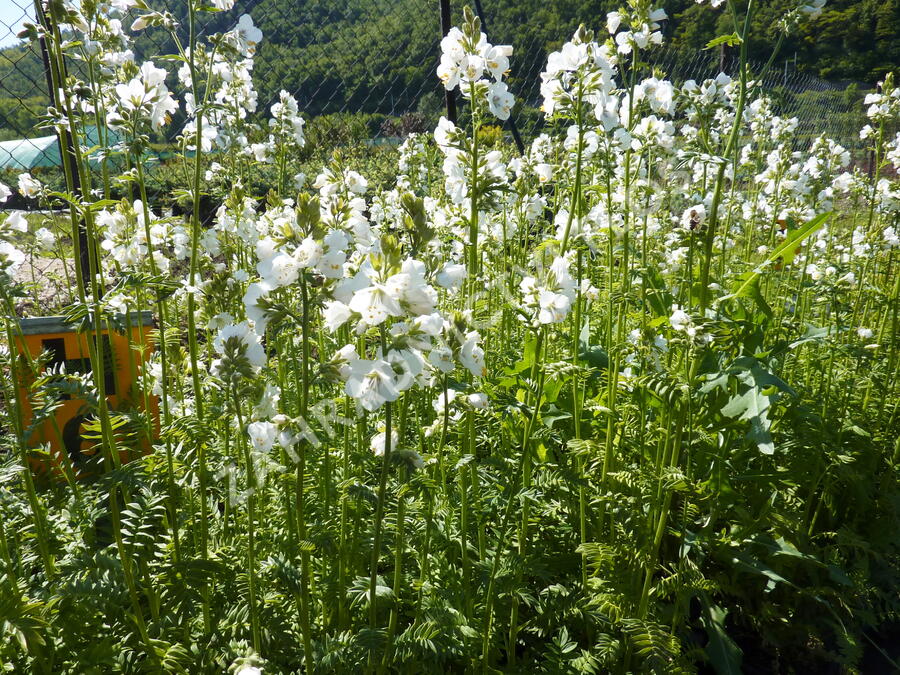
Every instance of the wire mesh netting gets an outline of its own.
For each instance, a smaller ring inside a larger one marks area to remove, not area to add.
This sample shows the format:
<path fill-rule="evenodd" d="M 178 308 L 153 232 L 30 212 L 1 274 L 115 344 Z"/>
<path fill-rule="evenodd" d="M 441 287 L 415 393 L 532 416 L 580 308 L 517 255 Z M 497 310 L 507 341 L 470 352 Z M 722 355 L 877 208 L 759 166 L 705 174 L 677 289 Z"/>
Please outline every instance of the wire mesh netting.
<path fill-rule="evenodd" d="M 197 29 L 201 36 L 229 30 L 241 14 L 249 14 L 264 36 L 255 59 L 253 74 L 258 94 L 257 115 L 265 116 L 283 88 L 296 96 L 320 146 L 329 152 L 352 138 L 372 142 L 430 128 L 442 110 L 443 90 L 434 72 L 440 57 L 441 25 L 439 3 L 408 0 L 239 0 L 230 12 L 202 13 Z M 40 126 L 50 98 L 39 44 L 15 38 L 25 21 L 35 21 L 33 0 L 2 0 L 0 14 L 0 180 L 22 171 L 51 172 L 60 162 L 59 147 L 51 129 Z M 547 54 L 567 36 L 544 32 L 515 0 L 487 0 L 475 3 L 491 41 L 515 46 L 508 83 L 519 102 L 514 118 L 526 141 L 541 130 L 539 85 Z M 858 131 L 864 120 L 859 99 L 846 95 L 846 86 L 824 82 L 808 75 L 775 66 L 766 78 L 764 89 L 775 99 L 780 114 L 799 118 L 799 138 L 806 142 L 824 132 L 854 151 L 858 146 Z M 676 83 L 713 77 L 721 70 L 736 75 L 736 59 L 713 50 L 690 52 L 664 47 L 649 52 L 654 65 Z M 134 59 L 139 62 L 177 51 L 171 35 L 163 29 L 151 27 L 134 35 Z M 155 153 L 146 159 L 150 169 L 166 164 L 185 118 L 177 115 L 154 142 Z M 573 30 L 586 17 L 595 22 L 597 14 L 560 0 L 549 0 L 546 7 L 557 19 L 554 31 L 561 25 Z M 171 12 L 186 34 L 187 12 L 185 0 L 151 0 L 151 6 Z M 453 22 L 459 23 L 463 2 L 452 2 Z M 177 78 L 172 74 L 171 87 L 178 93 Z M 66 65 L 78 75 L 78 62 Z"/>

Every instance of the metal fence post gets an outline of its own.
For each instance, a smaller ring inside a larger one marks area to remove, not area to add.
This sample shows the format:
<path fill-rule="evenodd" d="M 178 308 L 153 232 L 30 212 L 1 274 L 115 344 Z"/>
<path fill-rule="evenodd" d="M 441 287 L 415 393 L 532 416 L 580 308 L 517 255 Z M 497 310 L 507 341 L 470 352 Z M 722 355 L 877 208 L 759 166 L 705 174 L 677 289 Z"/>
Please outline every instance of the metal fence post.
<path fill-rule="evenodd" d="M 46 41 L 46 33 L 52 29 L 52 16 L 48 17 L 44 10 L 40 0 L 35 0 L 34 5 L 37 19 L 42 29 L 39 33 L 39 40 L 50 102 L 57 110 L 61 110 L 61 102 L 59 98 L 59 91 L 54 87 L 53 68 Z M 61 161 L 67 162 L 72 181 L 71 188 L 77 196 L 84 197 L 74 150 L 74 140 L 68 130 L 59 125 L 54 125 L 58 141 Z M 79 259 L 81 276 L 86 288 L 90 287 L 90 270 L 87 231 L 83 222 L 79 222 L 78 229 Z M 66 76 L 64 61 L 61 70 L 56 73 L 56 78 L 62 87 Z"/>

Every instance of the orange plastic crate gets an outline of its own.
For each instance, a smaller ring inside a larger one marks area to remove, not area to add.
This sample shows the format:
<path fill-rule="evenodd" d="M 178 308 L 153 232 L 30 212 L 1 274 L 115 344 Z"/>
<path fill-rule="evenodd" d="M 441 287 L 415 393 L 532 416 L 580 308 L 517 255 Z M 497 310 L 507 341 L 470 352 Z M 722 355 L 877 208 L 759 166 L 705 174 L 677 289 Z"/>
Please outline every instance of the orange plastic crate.
<path fill-rule="evenodd" d="M 138 379 L 154 348 L 150 335 L 153 325 L 152 312 L 144 311 L 118 317 L 119 323 L 128 327 L 121 331 L 101 330 L 103 344 L 106 397 L 110 410 L 143 410 L 149 405 L 151 416 L 151 437 L 157 437 L 159 428 L 157 398 L 151 395 L 145 396 L 139 387 Z M 77 478 L 81 478 L 100 469 L 101 464 L 90 460 L 96 455 L 102 456 L 99 441 L 84 438 L 84 421 L 91 415 L 83 399 L 65 397 L 50 419 L 44 420 L 32 432 L 28 439 L 28 447 L 49 446 L 50 454 L 32 453 L 30 461 L 34 472 L 51 472 L 61 476 L 67 455 Z M 91 368 L 87 339 L 94 336 L 93 329 L 78 334 L 73 325 L 65 322 L 64 317 L 51 316 L 21 319 L 21 335 L 16 338 L 18 352 L 35 357 L 44 349 L 52 354 L 49 365 L 56 366 L 63 362 L 67 373 L 90 372 Z M 145 438 L 116 443 L 120 462 L 125 463 L 150 449 L 150 439 Z M 24 387 L 19 390 L 23 407 L 23 429 L 29 429 L 33 419 L 33 403 Z"/>

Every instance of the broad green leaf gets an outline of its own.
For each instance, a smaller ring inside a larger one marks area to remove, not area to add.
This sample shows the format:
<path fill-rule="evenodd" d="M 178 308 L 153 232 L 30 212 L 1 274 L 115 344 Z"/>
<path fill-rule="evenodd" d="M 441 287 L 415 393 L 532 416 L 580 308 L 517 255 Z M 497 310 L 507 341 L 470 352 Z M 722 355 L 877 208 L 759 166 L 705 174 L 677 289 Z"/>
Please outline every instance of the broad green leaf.
<path fill-rule="evenodd" d="M 751 426 L 748 437 L 756 443 L 760 451 L 765 454 L 774 454 L 774 446 L 769 429 L 768 410 L 770 406 L 770 398 L 762 394 L 758 387 L 751 387 L 743 393 L 733 396 L 721 410 L 722 414 L 728 417 L 749 421 Z"/>
<path fill-rule="evenodd" d="M 805 343 L 809 342 L 822 341 L 835 332 L 835 327 L 816 327 L 809 324 L 805 333 L 799 339 L 794 341 L 789 344 L 789 348 L 793 349 Z"/>
<path fill-rule="evenodd" d="M 767 318 L 771 319 L 773 315 L 772 309 L 765 299 L 759 287 L 759 277 L 755 277 L 746 292 L 746 296 L 752 299 Z"/>
<path fill-rule="evenodd" d="M 770 255 L 765 261 L 754 270 L 743 275 L 731 294 L 722 299 L 727 299 L 739 297 L 753 297 L 753 286 L 766 268 L 779 259 L 785 264 L 791 264 L 796 254 L 797 246 L 807 237 L 819 229 L 832 214 L 832 212 L 826 212 L 815 217 L 800 227 L 790 232 L 786 238 Z"/>
<path fill-rule="evenodd" d="M 723 675 L 739 675 L 742 671 L 742 651 L 726 632 L 725 627 L 725 620 L 729 611 L 713 604 L 704 592 L 703 597 L 703 611 L 701 619 L 709 640 L 705 650 L 716 673 Z"/>
<path fill-rule="evenodd" d="M 609 357 L 606 351 L 599 346 L 589 344 L 585 341 L 579 340 L 579 359 L 585 362 L 592 368 L 603 370 L 607 369 L 609 365 Z"/>
<path fill-rule="evenodd" d="M 738 569 L 762 575 L 768 578 L 773 583 L 784 583 L 796 589 L 797 586 L 764 563 L 758 559 L 748 554 L 739 553 L 734 556 L 732 561 Z"/>
<path fill-rule="evenodd" d="M 541 415 L 541 420 L 543 424 L 549 428 L 552 428 L 555 422 L 566 419 L 569 419 L 573 416 L 568 412 L 564 411 L 554 404 L 551 404 L 548 408 L 547 412 Z"/>

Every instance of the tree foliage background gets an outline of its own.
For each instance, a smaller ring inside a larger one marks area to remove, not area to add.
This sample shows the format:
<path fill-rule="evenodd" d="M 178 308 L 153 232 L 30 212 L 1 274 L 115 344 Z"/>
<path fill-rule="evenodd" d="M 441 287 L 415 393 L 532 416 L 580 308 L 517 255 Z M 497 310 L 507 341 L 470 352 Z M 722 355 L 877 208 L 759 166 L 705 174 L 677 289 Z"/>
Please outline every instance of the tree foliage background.
<path fill-rule="evenodd" d="M 438 58 L 439 20 L 437 3 L 407 0 L 238 0 L 236 11 L 249 13 L 266 36 L 258 54 L 255 76 L 260 92 L 261 110 L 283 88 L 295 93 L 307 115 L 345 110 L 394 114 L 418 109 L 432 114 L 440 109 L 441 95 L 434 73 Z M 855 82 L 867 89 L 900 64 L 900 0 L 829 0 L 821 17 L 807 23 L 786 39 L 775 62 L 824 79 Z M 510 85 L 515 92 L 517 83 L 535 81 L 548 51 L 554 49 L 582 23 L 604 33 L 606 13 L 618 7 L 620 0 L 483 0 L 491 40 L 516 46 Z M 39 54 L 31 44 L 0 49 L 0 140 L 32 134 L 42 109 L 45 84 Z M 730 14 L 690 0 L 660 0 L 670 17 L 664 29 L 669 45 L 689 53 L 701 49 L 716 36 L 733 31 Z M 751 34 L 757 36 L 750 50 L 756 59 L 766 59 L 774 47 L 776 31 L 771 28 L 797 0 L 760 0 Z M 138 61 L 175 50 L 159 33 L 147 31 L 137 39 Z M 227 29 L 235 14 L 231 12 L 210 18 L 210 30 Z M 155 0 L 182 20 L 185 12 L 183 0 Z M 464 2 L 453 2 L 454 13 L 460 13 Z"/>

